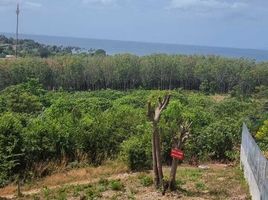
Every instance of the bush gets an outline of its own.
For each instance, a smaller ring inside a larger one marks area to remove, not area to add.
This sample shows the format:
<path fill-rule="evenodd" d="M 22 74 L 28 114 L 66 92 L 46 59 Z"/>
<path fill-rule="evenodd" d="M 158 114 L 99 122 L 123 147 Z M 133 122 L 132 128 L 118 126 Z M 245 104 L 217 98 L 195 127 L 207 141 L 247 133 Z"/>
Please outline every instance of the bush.
<path fill-rule="evenodd" d="M 266 120 L 260 128 L 256 135 L 257 142 L 259 143 L 260 147 L 263 151 L 268 151 L 268 120 Z"/>
<path fill-rule="evenodd" d="M 151 141 L 150 134 L 146 134 L 148 135 L 138 136 L 134 136 L 122 143 L 121 148 L 120 156 L 122 159 L 127 165 L 130 170 L 137 171 L 145 170 L 146 169 L 150 169 L 152 164 L 151 147 Z"/>
<path fill-rule="evenodd" d="M 19 117 L 14 114 L 10 113 L 4 113 L 0 118 L 0 186 L 6 183 L 10 177 L 16 173 L 18 169 L 15 168 L 17 165 L 22 163 L 22 159 L 23 139 L 21 133 L 23 128 L 20 121 Z"/>
<path fill-rule="evenodd" d="M 38 81 L 34 79 L 29 79 L 28 82 L 13 86 L 11 86 L 0 92 L 0 110 L 1 112 L 1 104 L 5 106 L 5 110 L 14 112 L 21 113 L 33 114 L 41 111 L 43 106 L 44 101 L 43 96 L 45 93 Z"/>
<path fill-rule="evenodd" d="M 122 191 L 124 188 L 123 182 L 122 184 L 120 180 L 112 180 L 110 183 L 110 188 L 115 191 Z"/>
<path fill-rule="evenodd" d="M 206 148 L 206 152 L 208 152 L 209 153 L 211 158 L 218 159 L 231 159 L 235 157 L 229 152 L 235 151 L 234 150 L 234 149 L 240 142 L 240 136 L 241 132 L 240 129 L 240 124 L 236 120 L 229 118 L 224 118 L 222 119 L 210 124 L 209 126 L 204 129 L 202 133 L 203 137 L 201 138 L 203 143 Z"/>
<path fill-rule="evenodd" d="M 85 196 L 81 198 L 80 196 L 80 199 L 99 199 L 101 196 L 101 191 L 97 190 L 99 189 L 95 187 L 97 186 L 92 185 L 88 185 L 87 187 L 86 185 L 84 192 L 85 192 Z"/>

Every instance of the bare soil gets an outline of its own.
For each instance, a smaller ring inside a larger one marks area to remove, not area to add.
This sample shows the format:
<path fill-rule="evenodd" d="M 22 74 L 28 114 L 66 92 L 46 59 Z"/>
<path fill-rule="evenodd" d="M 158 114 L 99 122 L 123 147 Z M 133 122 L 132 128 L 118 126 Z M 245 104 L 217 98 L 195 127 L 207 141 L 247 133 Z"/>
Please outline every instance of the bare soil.
<path fill-rule="evenodd" d="M 206 200 L 211 199 L 219 200 L 223 199 L 238 200 L 245 200 L 250 199 L 247 185 L 244 180 L 242 173 L 238 167 L 221 164 L 208 164 L 209 169 L 201 169 L 186 165 L 179 166 L 177 173 L 177 182 L 178 190 L 174 192 L 167 192 L 164 197 L 160 191 L 156 190 L 152 184 L 152 171 L 135 173 L 130 173 L 124 165 L 116 163 L 110 163 L 103 166 L 95 168 L 91 167 L 81 169 L 77 169 L 66 172 L 55 174 L 22 187 L 24 197 L 16 198 L 16 186 L 10 185 L 0 190 L 0 196 L 4 198 L 25 200 L 28 199 L 42 200 L 49 199 L 69 200 L 92 199 L 114 199 L 123 200 L 127 199 L 148 200 L 171 200 L 175 199 L 190 200 Z M 168 177 L 170 168 L 165 167 L 164 170 L 165 177 Z"/>

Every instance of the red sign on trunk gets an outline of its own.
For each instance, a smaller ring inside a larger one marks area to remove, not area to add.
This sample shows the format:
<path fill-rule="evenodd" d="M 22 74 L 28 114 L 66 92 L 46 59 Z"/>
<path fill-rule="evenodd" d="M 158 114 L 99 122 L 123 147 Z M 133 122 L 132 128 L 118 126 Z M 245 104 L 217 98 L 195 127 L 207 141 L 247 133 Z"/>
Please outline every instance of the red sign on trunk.
<path fill-rule="evenodd" d="M 171 157 L 172 157 L 179 160 L 183 160 L 184 158 L 184 154 L 181 150 L 177 149 L 172 149 L 171 153 Z"/>

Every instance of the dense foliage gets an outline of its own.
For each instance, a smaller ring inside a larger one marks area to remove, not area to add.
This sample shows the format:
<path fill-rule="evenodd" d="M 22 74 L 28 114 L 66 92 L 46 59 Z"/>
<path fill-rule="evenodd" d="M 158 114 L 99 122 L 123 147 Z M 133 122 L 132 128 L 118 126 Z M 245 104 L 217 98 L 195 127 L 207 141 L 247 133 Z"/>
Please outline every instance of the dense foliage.
<path fill-rule="evenodd" d="M 260 128 L 256 135 L 256 138 L 260 145 L 261 149 L 265 150 L 263 151 L 268 151 L 268 120 L 266 120 Z"/>
<path fill-rule="evenodd" d="M 251 60 L 239 59 L 233 59 L 211 56 L 192 56 L 170 55 L 159 54 L 141 57 L 127 54 L 110 56 L 91 56 L 82 54 L 70 56 L 58 56 L 45 59 L 35 58 L 29 58 L 10 60 L 4 59 L 0 60 L 0 90 L 8 86 L 24 82 L 29 78 L 38 78 L 45 88 L 49 90 L 62 88 L 69 91 L 78 91 L 105 89 L 109 88 L 122 90 L 135 89 L 169 89 L 182 88 L 188 90 L 200 90 L 207 94 L 231 92 L 232 96 L 237 96 L 241 95 L 246 96 L 258 89 L 268 87 L 268 63 L 257 63 Z"/>
<path fill-rule="evenodd" d="M 146 117 L 146 106 L 148 99 L 153 99 L 164 94 L 166 91 L 146 90 L 134 90 L 126 92 L 111 90 L 84 92 L 46 91 L 35 79 L 31 79 L 27 82 L 8 87 L 0 92 L 0 183 L 3 184 L 22 170 L 25 174 L 29 173 L 39 177 L 50 173 L 49 163 L 53 162 L 68 165 L 75 163 L 89 163 L 97 165 L 108 159 L 119 157 L 126 162 L 132 170 L 149 169 L 151 165 L 151 126 Z M 255 122 L 262 118 L 257 113 L 265 113 L 265 105 L 262 101 L 250 99 L 242 101 L 236 98 L 226 97 L 219 100 L 211 96 L 206 96 L 200 93 L 189 92 L 181 90 L 171 90 L 172 98 L 170 104 L 163 114 L 160 124 L 160 131 L 163 142 L 163 162 L 169 163 L 170 159 L 171 138 L 178 128 L 179 124 L 184 121 L 192 122 L 191 136 L 185 147 L 186 156 L 189 161 L 203 159 L 216 159 L 221 160 L 234 159 L 236 150 L 239 145 L 242 121 L 247 120 L 253 127 Z"/>

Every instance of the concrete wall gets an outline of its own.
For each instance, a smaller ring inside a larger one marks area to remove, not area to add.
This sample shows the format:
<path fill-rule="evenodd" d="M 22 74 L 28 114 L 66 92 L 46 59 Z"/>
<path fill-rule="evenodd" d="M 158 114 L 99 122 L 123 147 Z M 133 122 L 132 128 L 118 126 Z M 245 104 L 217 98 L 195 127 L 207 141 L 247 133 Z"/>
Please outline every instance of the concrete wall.
<path fill-rule="evenodd" d="M 242 136 L 241 153 L 241 167 L 243 168 L 245 177 L 249 185 L 251 195 L 253 200 L 268 200 L 268 162 L 260 150 L 254 139 L 252 137 L 247 128 L 245 124 L 243 126 Z"/>

